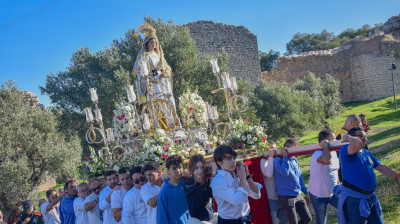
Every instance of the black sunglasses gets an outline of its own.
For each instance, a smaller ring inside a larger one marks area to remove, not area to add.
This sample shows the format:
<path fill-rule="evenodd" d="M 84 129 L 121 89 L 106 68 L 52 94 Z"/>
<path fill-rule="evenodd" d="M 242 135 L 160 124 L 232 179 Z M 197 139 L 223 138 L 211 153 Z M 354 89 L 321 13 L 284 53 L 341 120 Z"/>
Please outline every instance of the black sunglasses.
<path fill-rule="evenodd" d="M 101 185 L 100 185 L 97 187 L 90 190 L 94 191 L 99 190 L 101 187 Z"/>
<path fill-rule="evenodd" d="M 140 184 L 138 183 L 147 181 L 146 177 L 143 176 L 138 179 L 133 180 L 133 182 L 136 184 Z"/>

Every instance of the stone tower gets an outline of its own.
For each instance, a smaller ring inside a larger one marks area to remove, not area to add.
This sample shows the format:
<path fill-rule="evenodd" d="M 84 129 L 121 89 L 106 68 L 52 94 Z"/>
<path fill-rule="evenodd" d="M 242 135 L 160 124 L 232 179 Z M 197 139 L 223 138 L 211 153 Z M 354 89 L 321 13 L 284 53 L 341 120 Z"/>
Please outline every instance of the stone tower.
<path fill-rule="evenodd" d="M 258 54 L 258 46 L 257 37 L 244 26 L 240 26 L 228 25 L 220 23 L 215 23 L 212 21 L 198 21 L 196 22 L 188 23 L 186 27 L 189 27 L 192 38 L 195 40 L 197 49 L 203 54 L 207 55 L 222 52 L 224 50 L 229 54 L 230 58 L 228 67 L 231 77 L 236 77 L 241 80 L 247 80 L 253 82 L 255 82 L 261 78 L 261 71 L 260 62 Z"/>

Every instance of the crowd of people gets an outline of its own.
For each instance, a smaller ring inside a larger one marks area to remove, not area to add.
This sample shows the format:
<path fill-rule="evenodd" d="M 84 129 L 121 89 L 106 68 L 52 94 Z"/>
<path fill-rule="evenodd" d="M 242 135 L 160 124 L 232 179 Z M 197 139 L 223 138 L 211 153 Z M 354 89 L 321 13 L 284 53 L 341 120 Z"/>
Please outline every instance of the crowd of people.
<path fill-rule="evenodd" d="M 322 130 L 317 137 L 322 150 L 316 151 L 312 154 L 308 189 L 305 185 L 299 163 L 295 157 L 289 155 L 288 148 L 299 146 L 298 142 L 291 138 L 286 140 L 279 156 L 277 156 L 277 147 L 273 141 L 269 141 L 269 157 L 260 160 L 260 166 L 264 179 L 264 185 L 254 182 L 246 164 L 236 161 L 237 155 L 234 149 L 228 145 L 221 145 L 216 148 L 213 155 L 214 162 L 208 164 L 202 155 L 194 155 L 190 158 L 186 171 L 183 167 L 184 162 L 181 156 L 175 155 L 168 157 L 165 164 L 167 172 L 163 175 L 161 165 L 155 161 L 147 163 L 144 167 L 122 168 L 117 171 L 108 170 L 102 179 L 91 179 L 88 183 L 84 182 L 77 184 L 73 179 L 68 179 L 63 189 L 58 191 L 51 189 L 46 192 L 47 201 L 40 201 L 40 212 L 35 210 L 31 200 L 23 201 L 23 212 L 18 208 L 11 210 L 6 219 L 7 224 L 25 223 L 68 224 L 94 224 L 135 223 L 139 224 L 198 223 L 238 224 L 251 223 L 252 216 L 248 197 L 259 199 L 263 190 L 267 192 L 270 211 L 273 223 L 287 223 L 291 224 L 310 223 L 312 218 L 307 204 L 312 204 L 317 224 L 327 222 L 327 205 L 330 204 L 336 208 L 338 223 L 383 223 L 381 206 L 375 193 L 376 183 L 375 169 L 388 177 L 400 180 L 400 175 L 382 163 L 369 152 L 366 145 L 366 119 L 362 123 L 360 116 L 352 114 L 347 119 L 343 127 L 335 133 L 329 130 Z M 340 148 L 338 153 L 329 151 L 329 142 L 337 139 L 348 143 Z M 0 211 L 0 224 L 4 216 Z M 215 213 L 213 200 L 217 207 Z"/>

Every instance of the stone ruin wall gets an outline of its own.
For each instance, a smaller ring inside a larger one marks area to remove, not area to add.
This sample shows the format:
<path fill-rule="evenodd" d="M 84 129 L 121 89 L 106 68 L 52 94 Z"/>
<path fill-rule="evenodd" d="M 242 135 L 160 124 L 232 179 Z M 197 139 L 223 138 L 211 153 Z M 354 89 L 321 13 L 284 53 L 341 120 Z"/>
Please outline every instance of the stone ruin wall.
<path fill-rule="evenodd" d="M 226 25 L 221 23 L 215 23 L 211 21 L 198 21 L 187 24 L 190 30 L 191 36 L 195 41 L 197 49 L 204 55 L 216 54 L 225 50 L 230 56 L 228 67 L 229 71 L 231 77 L 236 77 L 239 79 L 255 82 L 261 78 L 261 71 L 260 62 L 258 54 L 258 46 L 257 37 L 246 28 L 243 26 Z"/>
<path fill-rule="evenodd" d="M 392 84 L 392 78 L 390 69 L 393 61 L 399 68 L 394 70 L 396 94 L 400 92 L 400 60 L 395 60 L 391 53 L 393 49 L 400 46 L 400 15 L 392 18 L 384 25 L 382 32 L 370 38 L 357 38 L 345 44 L 341 47 L 329 50 L 315 51 L 303 53 L 298 55 L 286 56 L 278 58 L 275 65 L 270 72 L 263 72 L 262 78 L 267 81 L 273 81 L 286 82 L 293 84 L 297 79 L 301 79 L 310 72 L 323 79 L 324 79 L 327 73 L 339 80 L 341 84 L 340 88 L 341 96 L 343 102 L 356 101 L 370 101 L 388 97 L 393 95 Z"/>

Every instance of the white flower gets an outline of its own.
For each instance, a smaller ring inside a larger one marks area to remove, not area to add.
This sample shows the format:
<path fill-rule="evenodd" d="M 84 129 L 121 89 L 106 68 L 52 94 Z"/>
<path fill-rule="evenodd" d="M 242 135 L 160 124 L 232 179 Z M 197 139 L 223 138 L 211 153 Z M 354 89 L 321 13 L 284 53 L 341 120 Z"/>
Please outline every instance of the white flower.
<path fill-rule="evenodd" d="M 154 151 L 153 147 L 152 149 L 151 147 L 149 150 L 150 153 L 153 153 Z"/>
<path fill-rule="evenodd" d="M 246 136 L 244 135 L 242 135 L 241 138 L 242 141 L 246 141 Z M 250 137 L 251 137 L 251 136 L 250 135 Z"/>
<path fill-rule="evenodd" d="M 154 159 L 157 163 L 159 161 L 159 157 L 155 157 Z"/>
<path fill-rule="evenodd" d="M 252 137 L 249 133 L 247 136 L 247 139 L 251 139 Z"/>

